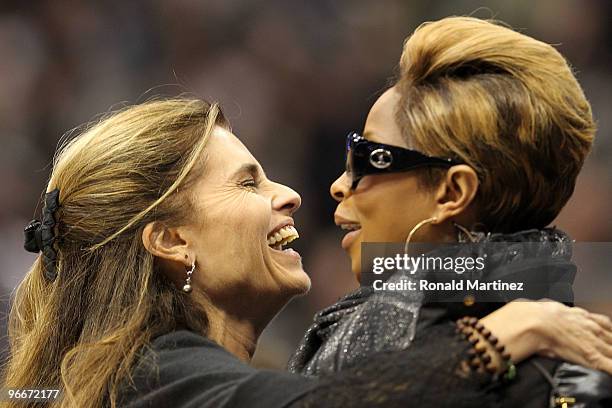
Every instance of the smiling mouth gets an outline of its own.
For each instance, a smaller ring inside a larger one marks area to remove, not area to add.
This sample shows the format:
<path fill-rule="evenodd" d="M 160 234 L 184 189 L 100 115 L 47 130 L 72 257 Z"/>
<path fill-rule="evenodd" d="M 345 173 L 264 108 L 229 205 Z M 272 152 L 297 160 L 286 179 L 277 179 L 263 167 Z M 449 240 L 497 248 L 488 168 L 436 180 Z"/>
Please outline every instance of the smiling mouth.
<path fill-rule="evenodd" d="M 298 232 L 294 226 L 290 225 L 287 225 L 269 234 L 267 241 L 268 245 L 273 249 L 277 250 L 282 251 L 284 246 L 290 243 L 299 238 Z"/>
<path fill-rule="evenodd" d="M 361 229 L 361 225 L 357 223 L 344 223 L 339 225 L 342 230 L 353 231 L 355 231 Z"/>

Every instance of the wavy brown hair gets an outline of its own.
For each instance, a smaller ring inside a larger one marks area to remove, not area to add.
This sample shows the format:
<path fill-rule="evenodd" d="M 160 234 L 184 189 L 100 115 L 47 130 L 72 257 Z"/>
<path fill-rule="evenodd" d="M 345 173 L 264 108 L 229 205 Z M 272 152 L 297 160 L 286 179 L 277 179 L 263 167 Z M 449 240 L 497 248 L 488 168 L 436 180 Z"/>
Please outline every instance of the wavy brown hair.
<path fill-rule="evenodd" d="M 144 248 L 141 237 L 144 225 L 158 220 L 169 226 L 189 222 L 192 205 L 189 189 L 192 174 L 204 165 L 206 141 L 216 125 L 229 126 L 216 105 L 188 98 L 152 101 L 123 109 L 90 126 L 60 149 L 56 157 L 47 190 L 60 189 L 60 208 L 56 214 L 57 228 L 58 277 L 53 283 L 46 280 L 40 255 L 16 290 L 9 319 L 10 358 L 4 373 L 5 386 L 19 388 L 61 388 L 64 396 L 58 401 L 47 405 L 55 407 L 98 407 L 104 405 L 117 406 L 120 390 L 131 383 L 130 372 L 142 349 L 157 335 L 181 327 L 206 335 L 208 299 L 197 292 L 186 295 L 172 284 L 156 266 L 153 256 Z M 10 402 L 7 407 L 24 407 L 24 403 Z"/>

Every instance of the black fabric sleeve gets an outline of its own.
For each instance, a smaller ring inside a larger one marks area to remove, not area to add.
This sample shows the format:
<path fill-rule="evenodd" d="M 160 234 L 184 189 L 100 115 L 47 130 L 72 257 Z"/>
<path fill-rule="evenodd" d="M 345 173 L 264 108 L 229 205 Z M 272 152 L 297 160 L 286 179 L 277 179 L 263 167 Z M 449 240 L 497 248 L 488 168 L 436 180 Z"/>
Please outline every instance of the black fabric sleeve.
<path fill-rule="evenodd" d="M 284 407 L 316 386 L 317 381 L 282 371 L 266 370 L 258 370 L 240 361 L 223 348 L 208 339 L 187 331 L 178 331 L 162 336 L 154 341 L 150 350 L 144 353 L 134 371 L 132 384 L 124 385 L 119 406 L 133 408 L 173 407 L 178 408 L 231 408 L 236 407 L 271 408 Z"/>
<path fill-rule="evenodd" d="M 487 406 L 485 387 L 489 379 L 473 375 L 460 375 L 457 369 L 469 343 L 454 335 L 454 325 L 438 327 L 431 334 L 439 338 L 417 341 L 408 350 L 380 353 L 358 366 L 352 367 L 325 377 L 313 378 L 272 370 L 259 370 L 242 363 L 224 349 L 209 340 L 188 332 L 178 332 L 165 336 L 154 344 L 154 352 L 141 360 L 134 374 L 134 384 L 126 388 L 120 406 L 133 408 L 156 407 L 214 407 L 218 408 L 249 407 L 257 408 L 306 407 L 392 407 L 451 406 L 456 407 Z"/>

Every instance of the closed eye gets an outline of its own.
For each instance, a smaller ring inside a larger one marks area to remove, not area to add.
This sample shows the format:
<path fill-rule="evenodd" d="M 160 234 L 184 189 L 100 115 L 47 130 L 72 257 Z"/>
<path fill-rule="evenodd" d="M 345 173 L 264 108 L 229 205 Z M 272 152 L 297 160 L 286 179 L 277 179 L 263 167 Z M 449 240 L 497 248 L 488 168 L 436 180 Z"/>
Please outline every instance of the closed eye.
<path fill-rule="evenodd" d="M 240 185 L 243 187 L 252 188 L 256 188 L 260 185 L 259 184 L 254 178 L 250 178 L 240 182 Z"/>
<path fill-rule="evenodd" d="M 236 180 L 233 182 L 240 187 L 250 189 L 255 189 L 259 187 L 261 183 L 262 178 L 265 178 L 261 169 L 259 165 L 255 163 L 245 163 L 236 170 L 231 179 Z"/>

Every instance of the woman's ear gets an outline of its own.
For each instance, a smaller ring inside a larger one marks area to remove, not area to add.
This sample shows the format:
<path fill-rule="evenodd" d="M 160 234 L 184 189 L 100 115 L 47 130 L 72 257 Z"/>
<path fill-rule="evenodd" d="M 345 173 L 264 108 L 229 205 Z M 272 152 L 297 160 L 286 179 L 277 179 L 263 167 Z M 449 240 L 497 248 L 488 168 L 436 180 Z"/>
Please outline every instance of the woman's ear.
<path fill-rule="evenodd" d="M 183 232 L 178 228 L 171 228 L 166 226 L 159 222 L 150 222 L 144 228 L 142 234 L 142 239 L 144 247 L 153 255 L 166 261 L 174 261 L 185 265 L 185 259 L 189 259 L 188 253 L 187 243 L 183 237 Z"/>
<path fill-rule="evenodd" d="M 436 192 L 436 214 L 437 222 L 443 222 L 447 220 L 459 217 L 464 218 L 471 218 L 475 214 L 470 214 L 470 206 L 473 202 L 479 187 L 479 182 L 477 174 L 472 167 L 463 164 L 453 166 L 449 168 L 444 179 Z"/>

